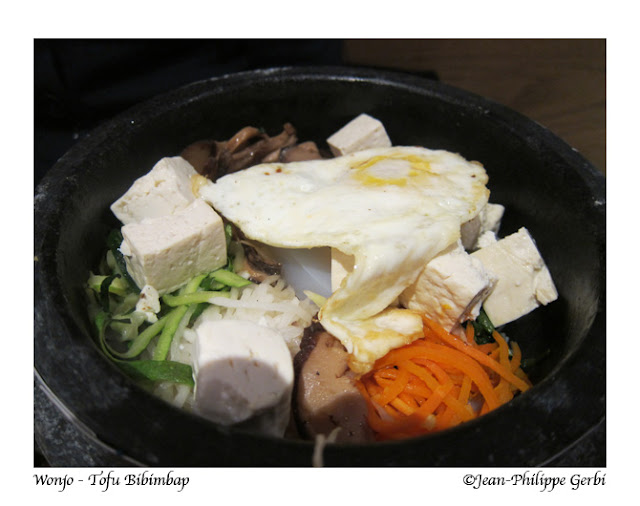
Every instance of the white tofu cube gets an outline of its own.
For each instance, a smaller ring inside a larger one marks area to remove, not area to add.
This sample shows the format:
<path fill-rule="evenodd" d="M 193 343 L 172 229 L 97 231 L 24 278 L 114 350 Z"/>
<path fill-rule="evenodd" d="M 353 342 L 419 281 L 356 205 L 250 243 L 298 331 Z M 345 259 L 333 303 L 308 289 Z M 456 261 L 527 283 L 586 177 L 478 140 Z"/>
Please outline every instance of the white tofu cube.
<path fill-rule="evenodd" d="M 249 321 L 205 319 L 201 318 L 195 327 L 196 337 L 194 344 L 193 366 L 195 381 L 195 410 L 210 420 L 223 425 L 233 425 L 257 416 L 252 426 L 275 436 L 283 436 L 289 420 L 291 396 L 293 387 L 294 373 L 290 352 L 282 336 L 276 331 Z"/>
<path fill-rule="evenodd" d="M 447 330 L 451 332 L 455 330 L 459 324 L 467 320 L 474 320 L 478 315 L 483 302 L 492 289 L 496 278 L 477 260 L 472 258 L 464 249 L 459 240 L 430 261 L 426 266 L 416 281 L 401 294 L 400 301 L 403 306 L 420 312 L 439 323 Z"/>
<path fill-rule="evenodd" d="M 476 248 L 480 249 L 495 243 L 499 240 L 498 239 L 496 233 L 492 231 L 486 231 L 479 236 L 476 243 Z"/>
<path fill-rule="evenodd" d="M 198 174 L 188 161 L 180 157 L 168 157 L 160 160 L 149 173 L 137 179 L 125 194 L 112 204 L 111 209 L 114 214 L 123 224 L 127 224 L 141 221 L 147 218 L 153 218 L 172 214 L 187 207 L 195 198 L 192 189 L 192 176 Z"/>
<path fill-rule="evenodd" d="M 144 314 L 145 318 L 148 322 L 153 323 L 157 321 L 157 313 L 160 311 L 161 307 L 159 295 L 156 289 L 150 285 L 145 285 L 141 290 L 138 301 L 136 305 L 136 311 Z"/>
<path fill-rule="evenodd" d="M 226 264 L 227 260 L 226 241 L 222 219 L 208 204 L 198 198 L 183 210 L 171 215 L 145 219 L 138 223 L 131 223 L 122 227 L 123 242 L 120 249 L 124 256 L 129 273 L 140 288 L 149 284 L 154 287 L 160 295 L 174 291 L 195 276 L 214 270 Z"/>
<path fill-rule="evenodd" d="M 500 326 L 515 320 L 537 308 L 541 305 L 545 305 L 557 299 L 558 294 L 548 269 L 538 250 L 534 241 L 526 228 L 521 228 L 517 232 L 472 253 L 472 257 L 481 261 L 483 265 L 498 277 L 495 287 L 484 303 L 484 309 L 490 319 L 495 326 Z"/>
<path fill-rule="evenodd" d="M 364 113 L 356 117 L 327 139 L 329 147 L 334 156 L 341 156 L 371 148 L 386 147 L 391 147 L 391 143 L 383 124 L 378 120 Z"/>
<path fill-rule="evenodd" d="M 486 232 L 492 232 L 497 234 L 504 214 L 504 205 L 488 203 L 473 219 L 468 221 L 461 226 L 461 238 L 464 248 L 468 251 L 472 251 L 478 248 L 478 239 Z"/>

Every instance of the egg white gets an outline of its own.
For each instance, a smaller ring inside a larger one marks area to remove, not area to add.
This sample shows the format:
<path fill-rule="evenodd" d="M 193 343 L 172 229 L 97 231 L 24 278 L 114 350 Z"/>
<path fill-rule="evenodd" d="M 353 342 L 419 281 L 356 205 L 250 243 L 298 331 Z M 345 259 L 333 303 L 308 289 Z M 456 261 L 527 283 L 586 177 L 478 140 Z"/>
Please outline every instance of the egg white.
<path fill-rule="evenodd" d="M 481 164 L 465 160 L 461 155 L 441 150 L 398 146 L 363 151 L 333 159 L 300 162 L 260 164 L 199 187 L 199 195 L 252 239 L 280 248 L 310 248 L 328 246 L 355 257 L 354 268 L 320 310 L 319 318 L 324 327 L 341 341 L 351 355 L 350 367 L 357 372 L 364 372 L 389 351 L 422 335 L 422 316 L 406 309 L 390 307 L 400 293 L 416 279 L 427 262 L 459 238 L 461 225 L 474 217 L 488 202 L 487 175 Z"/>

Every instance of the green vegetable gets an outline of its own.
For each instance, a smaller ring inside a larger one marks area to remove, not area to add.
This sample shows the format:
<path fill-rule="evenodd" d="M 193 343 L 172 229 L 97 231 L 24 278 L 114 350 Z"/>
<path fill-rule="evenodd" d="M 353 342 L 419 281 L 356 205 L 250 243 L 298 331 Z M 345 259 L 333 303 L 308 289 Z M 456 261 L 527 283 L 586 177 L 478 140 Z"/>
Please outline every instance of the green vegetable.
<path fill-rule="evenodd" d="M 122 232 L 118 229 L 113 229 L 110 233 L 107 239 L 107 245 L 113 256 L 119 272 L 135 292 L 139 293 L 140 289 L 136 284 L 129 274 L 127 269 L 125 260 L 123 255 L 119 249 L 123 240 Z"/>
<path fill-rule="evenodd" d="M 203 281 L 207 276 L 207 274 L 203 274 L 193 278 L 181 289 L 181 293 L 193 293 L 198 290 Z"/>
<path fill-rule="evenodd" d="M 100 312 L 95 318 L 95 323 L 98 330 L 99 343 L 104 354 L 126 373 L 135 379 L 144 379 L 152 381 L 166 381 L 194 386 L 192 369 L 189 365 L 171 361 L 139 360 L 124 360 L 117 357 L 114 351 L 108 347 L 105 338 L 105 332 L 110 319 L 109 315 L 105 312 Z M 147 331 L 156 325 L 154 331 L 166 324 L 166 320 L 159 320 L 155 324 L 146 329 Z M 125 355 L 130 355 L 134 356 L 146 348 L 146 343 L 138 353 L 130 353 L 131 349 L 125 354 L 118 354 L 121 358 Z"/>
<path fill-rule="evenodd" d="M 231 224 L 227 223 L 224 228 L 226 243 L 227 249 L 229 248 L 232 238 L 233 234 L 233 230 Z"/>
<path fill-rule="evenodd" d="M 168 320 L 163 328 L 153 355 L 153 360 L 165 360 L 167 356 L 173 339 L 182 319 L 186 314 L 190 305 L 181 305 L 174 308 L 167 316 Z M 194 278 L 181 289 L 178 296 L 183 296 L 196 293 L 200 285 L 207 275 L 205 274 Z"/>
<path fill-rule="evenodd" d="M 118 274 L 114 276 L 108 286 L 110 293 L 122 297 L 126 297 L 130 292 L 130 288 L 127 282 L 122 279 Z M 89 278 L 88 283 L 89 287 L 98 294 L 100 294 L 102 284 L 109 276 L 92 274 Z"/>
<path fill-rule="evenodd" d="M 188 305 L 183 305 L 177 307 L 168 314 L 166 323 L 159 338 L 153 354 L 153 360 L 165 360 L 170 349 L 171 343 L 179 326 L 189 307 Z"/>
<path fill-rule="evenodd" d="M 167 381 L 194 386 L 193 372 L 191 366 L 179 362 L 163 360 L 159 361 L 151 360 L 137 360 L 135 361 L 121 362 L 117 365 L 135 379 L 157 381 Z"/>
<path fill-rule="evenodd" d="M 114 279 L 121 277 L 117 274 L 115 274 L 106 277 L 101 284 L 100 287 L 99 297 L 103 310 L 109 312 L 110 310 L 110 306 L 109 287 Z"/>
<path fill-rule="evenodd" d="M 170 295 L 166 295 L 162 297 L 162 301 L 167 305 L 171 307 L 176 307 L 185 305 L 196 304 L 207 302 L 214 297 L 228 297 L 230 296 L 229 292 L 223 291 L 199 291 L 197 292 L 188 294 Z"/>
<path fill-rule="evenodd" d="M 98 330 L 99 345 L 106 356 L 133 378 L 154 381 L 170 381 L 189 385 L 193 385 L 192 369 L 189 365 L 167 360 L 172 341 L 185 326 L 190 325 L 209 305 L 209 300 L 214 297 L 230 297 L 230 288 L 247 286 L 253 283 L 233 272 L 233 258 L 229 255 L 226 267 L 193 278 L 177 292 L 165 295 L 161 299 L 162 305 L 156 322 L 145 326 L 145 316 L 135 310 L 140 292 L 139 288 L 128 273 L 124 257 L 120 251 L 123 238 L 120 230 L 116 229 L 109 234 L 107 241 L 108 251 L 101 263 L 100 274 L 91 274 L 87 284 L 96 295 L 96 315 L 94 320 Z M 128 347 L 124 352 L 109 345 L 106 340 L 107 327 L 118 333 L 122 343 L 129 342 Z M 157 341 L 151 360 L 137 359 L 155 337 Z M 225 236 L 228 247 L 232 240 L 232 227 L 228 223 L 225 227 Z"/>
<path fill-rule="evenodd" d="M 122 353 L 111 349 L 111 353 L 121 358 L 125 359 L 134 358 L 144 351 L 152 339 L 162 331 L 166 325 L 169 319 L 169 315 L 166 315 L 149 326 L 134 339 L 127 351 Z"/>
<path fill-rule="evenodd" d="M 137 303 L 139 299 L 139 294 L 131 292 L 112 310 L 113 319 L 118 319 L 129 318 L 131 312 L 135 310 Z"/>
<path fill-rule="evenodd" d="M 149 326 L 134 339 L 126 352 L 120 352 L 114 349 L 107 344 L 105 336 L 107 325 L 114 320 L 104 311 L 95 316 L 95 322 L 98 329 L 100 346 L 105 353 L 112 358 L 128 359 L 136 357 L 145 350 L 151 339 L 160 333 L 168 321 L 168 316 L 163 317 L 153 324 Z"/>
<path fill-rule="evenodd" d="M 476 320 L 471 322 L 474 328 L 474 332 L 475 340 L 477 344 L 486 344 L 495 341 L 492 335 L 495 329 L 495 328 L 491 321 L 482 307 Z"/>
<path fill-rule="evenodd" d="M 201 283 L 201 288 L 205 291 L 216 291 L 227 290 L 230 288 L 223 283 L 214 280 L 210 277 L 208 277 Z"/>
<path fill-rule="evenodd" d="M 127 314 L 116 314 L 111 316 L 112 320 L 110 323 L 109 327 L 118 333 L 121 341 L 133 341 L 139 334 L 139 329 L 146 320 L 145 316 L 141 313 L 136 311 L 132 311 Z"/>
<path fill-rule="evenodd" d="M 190 326 L 194 324 L 197 319 L 210 304 L 208 303 L 200 303 L 195 307 L 193 312 L 190 317 L 188 324 L 188 326 Z"/>
<path fill-rule="evenodd" d="M 208 274 L 212 279 L 227 286 L 234 287 L 243 287 L 252 284 L 251 281 L 229 270 L 224 269 L 220 269 Z"/>

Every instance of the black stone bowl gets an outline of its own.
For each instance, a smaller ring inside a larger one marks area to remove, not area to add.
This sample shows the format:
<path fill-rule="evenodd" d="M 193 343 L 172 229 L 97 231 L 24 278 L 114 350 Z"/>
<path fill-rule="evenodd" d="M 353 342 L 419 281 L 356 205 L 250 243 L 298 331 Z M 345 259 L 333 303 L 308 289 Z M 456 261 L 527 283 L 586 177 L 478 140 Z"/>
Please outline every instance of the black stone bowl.
<path fill-rule="evenodd" d="M 525 225 L 535 238 L 557 286 L 560 299 L 507 326 L 506 333 L 520 344 L 525 357 L 540 359 L 528 371 L 535 386 L 511 402 L 477 420 L 437 434 L 406 441 L 349 446 L 329 445 L 323 454 L 326 466 L 546 466 L 605 422 L 605 179 L 587 160 L 545 128 L 503 106 L 437 82 L 402 74 L 350 68 L 285 68 L 242 73 L 195 83 L 129 110 L 91 133 L 63 156 L 41 182 L 35 194 L 35 375 L 37 386 L 71 423 L 114 461 L 152 466 L 311 466 L 314 443 L 257 436 L 236 429 L 220 427 L 151 396 L 118 371 L 98 350 L 86 311 L 83 284 L 103 252 L 107 231 L 116 224 L 108 206 L 161 157 L 177 155 L 188 143 L 201 138 L 225 139 L 247 124 L 262 127 L 277 134 L 287 120 L 297 127 L 300 139 L 323 143 L 333 131 L 364 111 L 381 120 L 395 145 L 416 145 L 449 150 L 483 163 L 490 177 L 491 200 L 506 207 L 501 233 L 506 235 Z"/>

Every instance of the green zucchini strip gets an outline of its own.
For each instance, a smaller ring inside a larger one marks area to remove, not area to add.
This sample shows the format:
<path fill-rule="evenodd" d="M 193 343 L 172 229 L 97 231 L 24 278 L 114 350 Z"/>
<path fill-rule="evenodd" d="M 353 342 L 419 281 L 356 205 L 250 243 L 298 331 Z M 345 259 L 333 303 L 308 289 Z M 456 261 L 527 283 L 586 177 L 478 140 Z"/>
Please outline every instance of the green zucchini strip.
<path fill-rule="evenodd" d="M 233 287 L 243 287 L 252 284 L 251 281 L 231 271 L 223 269 L 219 269 L 211 273 L 210 277 L 214 280 L 225 285 Z"/>
<path fill-rule="evenodd" d="M 110 349 L 105 340 L 105 331 L 110 319 L 107 313 L 101 311 L 94 320 L 98 330 L 99 344 L 104 354 L 111 360 L 124 372 L 135 379 L 144 379 L 154 381 L 166 381 L 193 386 L 194 384 L 192 369 L 190 365 L 180 363 L 175 361 L 135 360 L 123 360 L 114 355 L 114 350 Z M 161 320 L 155 323 L 160 325 Z"/>
<path fill-rule="evenodd" d="M 169 315 L 166 315 L 159 319 L 148 327 L 134 338 L 130 346 L 126 352 L 118 352 L 114 350 L 111 350 L 113 354 L 123 359 L 128 359 L 136 357 L 146 349 L 151 340 L 163 330 L 169 319 Z"/>
<path fill-rule="evenodd" d="M 166 324 L 163 329 L 153 354 L 153 360 L 166 360 L 173 339 L 182 319 L 189 309 L 189 305 L 181 305 L 176 307 L 167 315 L 168 319 Z M 207 277 L 207 273 L 194 278 L 184 287 L 180 291 L 178 296 L 182 296 L 196 293 L 201 283 Z"/>
<path fill-rule="evenodd" d="M 121 297 L 126 297 L 129 292 L 130 294 L 130 288 L 126 282 L 117 275 L 108 285 L 108 289 L 109 293 L 117 295 Z M 98 294 L 100 294 L 103 282 L 110 276 L 92 274 L 89 279 L 88 283 L 91 289 Z"/>
<path fill-rule="evenodd" d="M 123 239 L 121 231 L 117 229 L 113 229 L 107 239 L 107 244 L 113 255 L 118 269 L 124 278 L 135 292 L 139 294 L 140 289 L 129 274 L 126 266 L 126 262 L 123 255 L 119 249 L 122 243 Z"/>
<path fill-rule="evenodd" d="M 230 293 L 222 291 L 201 291 L 189 294 L 169 295 L 163 296 L 162 300 L 167 305 L 171 307 L 176 307 L 207 302 L 214 297 L 230 297 Z"/>
<path fill-rule="evenodd" d="M 105 354 L 114 359 L 129 359 L 138 356 L 141 352 L 145 350 L 149 343 L 155 336 L 159 334 L 166 324 L 170 315 L 166 315 L 154 323 L 149 326 L 134 339 L 126 352 L 120 352 L 110 347 L 106 341 L 105 334 L 107 326 L 112 320 L 107 313 L 101 312 L 96 316 L 95 321 L 98 328 L 100 345 Z"/>
<path fill-rule="evenodd" d="M 138 360 L 136 361 L 120 362 L 119 365 L 124 371 L 134 378 L 145 379 L 153 381 L 169 381 L 174 383 L 185 384 L 190 386 L 194 386 L 193 372 L 191 366 L 179 362 L 163 360 L 162 361 L 146 360 Z"/>
<path fill-rule="evenodd" d="M 167 316 L 167 322 L 163 329 L 153 353 L 152 359 L 157 361 L 166 360 L 170 347 L 172 341 L 183 317 L 186 315 L 189 306 L 185 305 L 174 308 Z"/>

